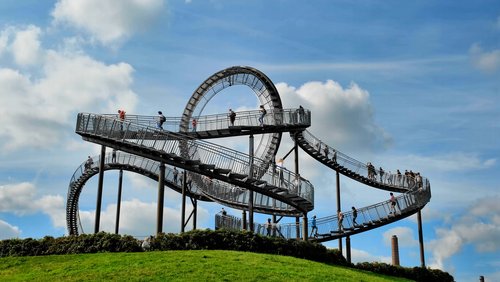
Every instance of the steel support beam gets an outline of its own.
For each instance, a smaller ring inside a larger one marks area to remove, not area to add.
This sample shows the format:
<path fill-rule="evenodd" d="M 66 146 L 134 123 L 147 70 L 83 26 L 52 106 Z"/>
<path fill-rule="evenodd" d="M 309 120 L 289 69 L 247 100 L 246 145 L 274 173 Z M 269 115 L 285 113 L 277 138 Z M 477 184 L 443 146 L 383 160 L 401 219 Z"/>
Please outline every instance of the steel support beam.
<path fill-rule="evenodd" d="M 423 268 L 427 267 L 425 265 L 425 263 L 424 247 L 423 236 L 422 223 L 421 210 L 419 210 L 417 214 L 418 228 L 419 243 L 420 247 L 420 251 L 421 267 Z"/>
<path fill-rule="evenodd" d="M 156 233 L 157 235 L 163 232 L 162 230 L 163 226 L 163 219 L 164 197 L 164 189 L 165 169 L 165 165 L 162 161 L 162 163 L 160 163 L 159 172 L 158 187 L 157 218 L 157 224 Z"/>
<path fill-rule="evenodd" d="M 253 178 L 253 172 L 254 152 L 254 136 L 250 134 L 249 139 L 249 178 Z M 248 202 L 249 210 L 249 230 L 253 232 L 254 232 L 253 208 L 254 197 L 253 190 L 249 190 L 249 204 Z"/>
<path fill-rule="evenodd" d="M 104 161 L 106 148 L 103 144 L 101 147 L 100 161 L 99 164 L 99 172 L 98 187 L 97 196 L 96 207 L 95 224 L 94 233 L 98 233 L 99 232 L 100 224 L 100 219 L 102 200 L 103 187 L 104 173 Z"/>
<path fill-rule="evenodd" d="M 123 175 L 123 171 L 124 170 L 120 169 L 119 174 L 118 192 L 117 201 L 116 220 L 115 227 L 115 234 L 119 234 L 119 227 L 120 217 L 121 205 L 122 189 Z"/>

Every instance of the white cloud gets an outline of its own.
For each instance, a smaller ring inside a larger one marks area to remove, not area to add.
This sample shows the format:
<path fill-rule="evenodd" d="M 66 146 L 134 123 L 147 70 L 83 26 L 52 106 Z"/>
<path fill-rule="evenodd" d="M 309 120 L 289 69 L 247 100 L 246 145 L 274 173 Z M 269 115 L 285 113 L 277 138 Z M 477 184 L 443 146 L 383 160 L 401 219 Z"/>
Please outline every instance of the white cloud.
<path fill-rule="evenodd" d="M 348 88 L 344 88 L 338 83 L 332 80 L 327 80 L 325 83 L 316 81 L 308 82 L 297 88 L 284 83 L 277 83 L 276 86 L 279 92 L 285 107 L 297 107 L 301 105 L 308 109 L 314 108 L 312 115 L 311 127 L 309 129 L 312 134 L 321 139 L 326 143 L 342 151 L 346 151 L 369 152 L 387 147 L 391 142 L 390 136 L 380 127 L 374 122 L 373 111 L 369 98 L 369 93 L 353 82 Z"/>
<path fill-rule="evenodd" d="M 50 216 L 52 223 L 54 227 L 59 227 L 63 228 L 66 227 L 66 206 L 65 202 L 66 200 L 64 196 L 58 195 L 46 195 L 41 198 L 35 201 L 35 205 L 37 209 Z"/>
<path fill-rule="evenodd" d="M 2 220 L 0 220 L 0 240 L 15 238 L 18 238 L 21 232 L 20 231 L 18 227 L 11 225 L 8 223 Z"/>
<path fill-rule="evenodd" d="M 487 72 L 495 72 L 500 66 L 500 49 L 496 49 L 488 52 L 483 50 L 480 44 L 476 43 L 472 45 L 469 51 L 473 65 L 482 71 Z"/>
<path fill-rule="evenodd" d="M 415 246 L 419 243 L 418 242 L 414 237 L 413 230 L 407 227 L 395 227 L 383 233 L 383 238 L 384 242 L 387 246 L 391 246 L 392 244 L 392 236 L 396 234 L 398 241 L 398 246 L 401 247 L 411 247 Z"/>
<path fill-rule="evenodd" d="M 412 164 L 412 167 L 418 171 L 449 172 L 455 172 L 486 169 L 490 168 L 496 164 L 496 159 L 482 159 L 475 153 L 456 152 L 447 154 L 428 156 L 409 155 L 405 156 L 395 156 L 391 157 L 391 161 L 395 163 L 407 163 Z"/>
<path fill-rule="evenodd" d="M 126 201 L 122 201 L 121 208 L 119 230 L 119 234 L 127 234 L 138 237 L 148 236 L 156 234 L 156 222 L 157 202 L 143 202 L 137 199 L 133 199 Z M 163 222 L 163 233 L 180 233 L 180 221 L 181 217 L 180 210 L 168 207 L 164 207 Z M 110 204 L 101 213 L 100 231 L 104 231 L 112 233 L 115 231 L 116 215 L 116 204 Z M 85 233 L 93 233 L 95 221 L 95 210 L 91 211 L 80 211 L 80 217 Z M 208 225 L 209 215 L 208 211 L 198 206 L 197 213 L 197 228 L 201 229 Z M 186 208 L 186 213 L 189 214 L 192 207 L 188 204 Z M 189 224 L 186 227 L 186 231 L 191 229 L 193 225 Z"/>
<path fill-rule="evenodd" d="M 122 1 L 104 0 L 59 0 L 56 4 L 52 14 L 55 24 L 67 23 L 75 28 L 83 30 L 99 41 L 104 44 L 114 43 L 118 41 L 126 39 L 134 33 L 145 29 L 159 14 L 162 9 L 164 4 L 164 0 L 126 0 Z"/>
<path fill-rule="evenodd" d="M 391 264 L 392 262 L 392 258 L 390 257 L 383 257 L 373 255 L 363 250 L 360 250 L 351 248 L 351 259 L 352 263 L 369 262 L 381 262 Z M 345 253 L 345 249 L 343 249 L 344 251 L 344 256 L 346 255 Z"/>
<path fill-rule="evenodd" d="M 443 227 L 436 229 L 437 238 L 429 243 L 430 248 L 432 251 L 432 266 L 443 269 L 446 260 L 461 250 L 465 245 L 472 244 L 477 252 L 497 252 L 500 248 L 500 225 L 498 224 L 500 220 L 500 207 L 498 203 L 500 200 L 500 196 L 490 196 L 475 201 L 469 208 L 470 213 L 464 215 L 452 221 L 451 227 Z"/>
<path fill-rule="evenodd" d="M 58 144 L 63 138 L 68 129 L 73 127 L 76 112 L 86 111 L 93 112 L 115 112 L 116 108 L 121 108 L 133 110 L 137 102 L 137 96 L 131 89 L 133 68 L 125 63 L 107 65 L 83 54 L 72 54 L 66 49 L 59 52 L 55 50 L 45 50 L 39 48 L 37 54 L 44 54 L 40 59 L 36 60 L 40 69 L 25 73 L 11 68 L 0 68 L 0 85 L 2 85 L 0 111 L 0 117 L 2 121 L 0 125 L 0 145 L 5 152 L 27 147 L 40 148 Z M 30 56 L 26 54 L 23 62 L 31 62 Z M 13 32 L 11 28 L 4 31 Z M 8 48 L 14 48 L 13 44 Z"/>
<path fill-rule="evenodd" d="M 24 30 L 21 30 L 17 32 L 11 46 L 11 50 L 15 59 L 16 63 L 22 66 L 32 65 L 38 62 L 40 58 L 40 44 L 39 37 L 42 31 L 38 27 L 31 25 Z"/>
<path fill-rule="evenodd" d="M 33 212 L 33 207 L 32 202 L 35 195 L 35 187 L 32 183 L 25 182 L 17 184 L 12 184 L 4 185 L 0 186 L 0 212 L 10 212 L 15 214 L 20 215 Z"/>
<path fill-rule="evenodd" d="M 6 212 L 15 214 L 21 216 L 28 214 L 33 214 L 37 212 L 42 212 L 50 216 L 55 227 L 65 227 L 65 199 L 59 195 L 46 195 L 41 198 L 37 198 L 36 188 L 34 184 L 27 182 L 23 182 L 21 183 L 4 185 L 0 186 L 0 212 Z"/>

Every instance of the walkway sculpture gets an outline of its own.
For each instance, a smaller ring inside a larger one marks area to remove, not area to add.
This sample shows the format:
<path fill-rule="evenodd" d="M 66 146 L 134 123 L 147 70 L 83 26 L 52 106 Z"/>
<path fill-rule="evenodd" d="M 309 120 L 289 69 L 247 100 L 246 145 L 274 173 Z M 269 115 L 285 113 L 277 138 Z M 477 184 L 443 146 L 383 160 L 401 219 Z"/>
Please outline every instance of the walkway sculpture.
<path fill-rule="evenodd" d="M 337 215 L 317 219 L 318 232 L 311 239 L 319 241 L 326 241 L 348 236 L 369 230 L 409 216 L 418 212 L 430 201 L 430 182 L 424 177 L 412 178 L 387 174 L 380 178 L 368 177 L 368 166 L 348 156 L 321 141 L 305 129 L 311 125 L 310 110 L 301 109 L 283 109 L 278 92 L 269 78 L 259 71 L 249 67 L 231 67 L 216 73 L 203 82 L 193 94 L 180 118 L 168 118 L 162 131 L 156 128 L 154 116 L 128 116 L 122 121 L 115 115 L 80 113 L 77 120 L 76 133 L 81 135 L 84 140 L 119 150 L 115 158 L 109 153 L 101 163 L 104 170 L 126 170 L 141 174 L 156 180 L 162 179 L 167 187 L 181 193 L 183 182 L 174 182 L 171 167 L 177 167 L 184 170 L 190 179 L 190 186 L 187 194 L 191 199 L 216 202 L 237 209 L 282 216 L 303 216 L 303 223 L 280 224 L 278 228 L 274 228 L 274 233 L 285 238 L 307 238 L 308 226 L 306 214 L 314 209 L 314 186 L 298 174 L 278 167 L 274 162 L 283 132 L 288 132 L 298 146 L 318 161 L 337 172 L 366 185 L 387 191 L 402 193 L 397 197 L 398 213 L 390 214 L 389 200 L 358 209 L 357 224 L 353 224 L 351 211 L 344 213 L 343 230 L 339 229 Z M 203 110 L 209 101 L 221 91 L 235 85 L 245 85 L 254 91 L 260 102 L 268 110 L 262 127 L 259 123 L 260 111 L 238 112 L 235 124 L 231 125 L 226 113 L 217 115 L 202 115 Z M 69 235 L 83 232 L 79 222 L 78 205 L 79 197 L 86 181 L 100 172 L 97 157 L 90 169 L 85 169 L 83 163 L 75 172 L 69 184 L 67 202 L 67 226 Z M 205 139 L 249 135 L 249 154 L 242 153 L 204 140 Z M 216 215 L 216 228 L 243 228 L 242 220 L 235 217 Z M 264 224 L 254 224 L 254 231 L 264 234 L 268 231 Z M 263 135 L 257 149 L 253 149 L 253 135 Z M 191 126 L 192 119 L 198 120 L 195 131 Z M 162 165 L 171 166 L 160 174 Z"/>

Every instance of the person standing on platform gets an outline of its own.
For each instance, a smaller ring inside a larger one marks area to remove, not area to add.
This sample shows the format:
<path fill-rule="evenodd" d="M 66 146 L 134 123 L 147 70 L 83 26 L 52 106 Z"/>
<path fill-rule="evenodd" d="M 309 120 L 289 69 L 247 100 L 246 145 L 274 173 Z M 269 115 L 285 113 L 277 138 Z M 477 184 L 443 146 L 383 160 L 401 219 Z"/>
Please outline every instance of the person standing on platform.
<path fill-rule="evenodd" d="M 194 119 L 192 121 L 192 132 L 195 132 L 196 131 L 197 121 L 198 120 Z"/>
<path fill-rule="evenodd" d="M 173 174 L 173 180 L 176 185 L 177 185 L 178 181 L 178 169 L 177 171 L 176 167 L 174 167 Z"/>

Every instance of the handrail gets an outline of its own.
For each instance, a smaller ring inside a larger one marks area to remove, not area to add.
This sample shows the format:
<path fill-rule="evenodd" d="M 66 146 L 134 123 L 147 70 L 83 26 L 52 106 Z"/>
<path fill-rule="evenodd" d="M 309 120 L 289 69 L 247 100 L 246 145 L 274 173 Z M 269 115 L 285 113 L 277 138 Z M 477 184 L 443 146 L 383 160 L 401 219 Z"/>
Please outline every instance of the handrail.
<path fill-rule="evenodd" d="M 68 234 L 74 234 L 84 233 L 79 219 L 78 196 L 89 178 L 98 173 L 99 160 L 100 156 L 93 156 L 92 166 L 86 167 L 87 160 L 82 163 L 75 171 L 68 186 L 67 212 Z M 194 183 L 188 187 L 189 193 L 204 201 L 211 200 L 218 202 L 229 202 L 233 206 L 239 208 L 248 206 L 248 190 L 231 185 L 214 179 L 214 184 L 211 191 L 206 191 L 205 186 L 198 186 Z M 120 151 L 108 152 L 105 156 L 105 170 L 114 169 L 123 169 L 133 171 L 149 177 L 154 180 L 158 180 L 160 166 L 160 162 Z M 255 197 L 254 206 L 256 211 L 261 212 L 269 212 L 290 214 L 297 213 L 294 208 L 282 202 L 268 197 L 259 193 L 254 193 Z M 174 172 L 172 167 L 167 166 L 165 170 L 165 182 L 171 188 L 176 187 L 177 192 L 181 192 L 182 184 L 181 171 L 178 171 L 177 182 L 174 181 Z M 200 177 L 199 175 L 189 172 L 189 177 Z"/>
<path fill-rule="evenodd" d="M 406 190 L 412 189 L 421 182 L 429 181 L 424 177 L 419 175 L 418 177 L 413 177 L 402 174 L 389 173 L 389 171 L 385 171 L 381 174 L 379 169 L 374 168 L 374 174 L 370 173 L 368 165 L 357 160 L 327 145 L 319 139 L 315 137 L 308 131 L 304 129 L 301 133 L 305 141 L 313 148 L 317 155 L 321 155 L 326 159 L 331 161 L 332 166 L 336 166 L 336 170 L 345 175 L 352 177 L 351 175 L 347 175 L 345 171 L 340 170 L 337 168 L 344 168 L 354 173 L 359 177 L 365 179 L 366 183 L 364 183 L 370 185 L 370 182 L 378 185 L 377 188 L 382 188 L 386 187 L 391 188 L 396 188 L 403 192 Z M 324 148 L 328 148 L 326 155 Z"/>
<path fill-rule="evenodd" d="M 396 199 L 396 212 L 392 214 L 391 207 L 391 201 L 388 200 L 365 207 L 357 209 L 356 225 L 353 221 L 353 210 L 343 212 L 342 229 L 339 225 L 338 215 L 334 215 L 320 218 L 317 218 L 316 222 L 317 232 L 309 239 L 323 242 L 351 235 L 389 223 L 411 215 L 424 207 L 429 201 L 431 197 L 430 188 L 430 184 L 427 180 L 422 187 L 411 190 L 407 193 L 399 195 Z M 280 236 L 289 239 L 303 239 L 303 222 L 297 223 L 289 223 L 281 224 L 273 223 L 272 230 L 280 230 Z M 267 235 L 267 224 L 255 223 L 258 228 L 254 228 L 254 232 L 258 233 L 264 236 Z M 234 228 L 234 224 L 231 218 L 224 221 Z M 216 228 L 227 228 L 223 225 L 216 225 Z M 308 230 L 311 230 L 311 223 L 309 222 Z M 217 221 L 215 222 L 220 224 L 223 222 Z"/>

